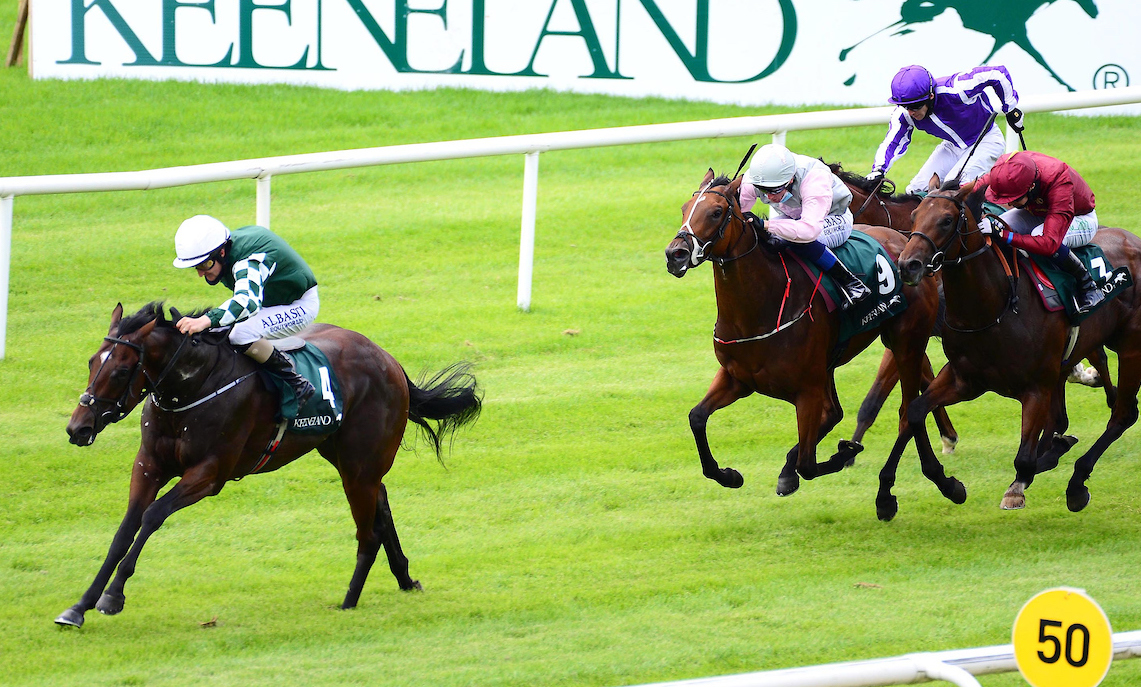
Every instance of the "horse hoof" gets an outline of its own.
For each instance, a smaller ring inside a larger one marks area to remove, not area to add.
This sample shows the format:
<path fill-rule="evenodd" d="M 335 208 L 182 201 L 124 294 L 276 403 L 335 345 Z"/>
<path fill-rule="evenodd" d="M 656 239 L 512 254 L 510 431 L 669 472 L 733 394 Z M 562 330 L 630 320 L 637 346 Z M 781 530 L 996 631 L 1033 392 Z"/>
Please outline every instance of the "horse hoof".
<path fill-rule="evenodd" d="M 960 505 L 966 502 L 967 492 L 964 484 L 960 481 L 956 479 L 947 497 L 953 504 Z"/>
<path fill-rule="evenodd" d="M 1091 500 L 1091 496 L 1089 490 L 1084 488 L 1079 492 L 1071 493 L 1067 491 L 1067 508 L 1072 512 L 1079 512 L 1087 506 Z"/>
<path fill-rule="evenodd" d="M 886 522 L 890 521 L 894 518 L 898 511 L 898 503 L 897 498 L 890 494 L 885 497 L 877 496 L 876 501 L 877 516 L 879 520 Z"/>
<path fill-rule="evenodd" d="M 841 440 L 838 444 L 838 452 L 834 458 L 844 456 L 844 468 L 850 467 L 854 465 L 856 456 L 866 448 L 859 442 L 848 440 Z"/>
<path fill-rule="evenodd" d="M 1025 508 L 1025 498 L 1024 494 L 1009 495 L 1004 495 L 1004 496 L 1001 502 L 1001 510 L 1019 510 Z"/>
<path fill-rule="evenodd" d="M 800 481 L 798 477 L 795 474 L 790 477 L 783 477 L 778 478 L 778 482 L 776 490 L 777 495 L 781 497 L 787 496 L 793 494 L 799 489 Z"/>
<path fill-rule="evenodd" d="M 743 485 L 743 476 L 737 471 L 731 468 L 723 468 L 717 481 L 721 486 L 734 489 L 739 488 Z"/>
<path fill-rule="evenodd" d="M 422 591 L 422 587 L 419 581 L 415 580 L 411 580 L 409 585 L 400 585 L 400 589 L 405 592 Z"/>
<path fill-rule="evenodd" d="M 950 455 L 954 454 L 956 446 L 958 442 L 957 438 L 953 439 L 946 437 L 941 437 L 942 449 L 942 455 Z"/>
<path fill-rule="evenodd" d="M 125 595 L 119 594 L 112 594 L 105 591 L 96 604 L 96 609 L 101 613 L 107 615 L 116 615 L 122 611 L 125 603 Z"/>
<path fill-rule="evenodd" d="M 83 626 L 84 621 L 84 614 L 72 607 L 60 614 L 54 621 L 57 625 L 64 626 L 69 626 L 78 628 Z"/>

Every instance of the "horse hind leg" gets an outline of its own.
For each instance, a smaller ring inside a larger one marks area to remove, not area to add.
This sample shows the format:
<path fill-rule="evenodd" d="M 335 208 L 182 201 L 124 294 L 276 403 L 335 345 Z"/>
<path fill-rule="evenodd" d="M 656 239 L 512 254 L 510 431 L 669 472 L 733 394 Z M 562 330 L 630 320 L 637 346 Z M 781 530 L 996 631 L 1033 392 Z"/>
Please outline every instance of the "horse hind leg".
<path fill-rule="evenodd" d="M 1090 500 L 1090 494 L 1085 483 L 1091 475 L 1097 461 L 1107 448 L 1138 420 L 1138 389 L 1141 385 L 1141 351 L 1134 351 L 1127 354 L 1123 352 L 1119 355 L 1119 383 L 1117 399 L 1105 431 L 1094 443 L 1088 451 L 1075 462 L 1074 471 L 1066 489 L 1067 507 L 1074 513 L 1086 508 Z"/>
<path fill-rule="evenodd" d="M 377 513 L 374 528 L 378 535 L 387 555 L 391 572 L 397 580 L 401 590 L 405 591 L 422 590 L 422 586 L 418 581 L 411 578 L 409 574 L 409 561 L 402 550 L 392 516 L 386 488 L 381 483 L 377 507 Z"/>

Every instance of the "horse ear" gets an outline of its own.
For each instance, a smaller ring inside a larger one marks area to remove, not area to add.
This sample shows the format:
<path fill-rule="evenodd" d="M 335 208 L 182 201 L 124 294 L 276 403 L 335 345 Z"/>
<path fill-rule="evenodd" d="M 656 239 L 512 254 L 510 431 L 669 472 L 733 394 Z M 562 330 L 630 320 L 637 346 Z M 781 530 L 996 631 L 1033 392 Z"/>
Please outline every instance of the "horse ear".
<path fill-rule="evenodd" d="M 171 321 L 172 323 L 176 323 L 183 318 L 180 312 L 173 306 L 170 307 Z"/>
<path fill-rule="evenodd" d="M 738 176 L 730 183 L 728 187 L 728 191 L 733 195 L 738 194 L 743 178 L 742 176 Z"/>
<path fill-rule="evenodd" d="M 116 328 L 122 318 L 123 311 L 123 307 L 120 301 L 116 306 L 112 313 L 111 321 L 108 334 L 112 336 Z"/>
<path fill-rule="evenodd" d="M 713 169 L 709 168 L 702 182 L 703 186 L 708 184 L 714 179 L 715 175 Z"/>
<path fill-rule="evenodd" d="M 150 335 L 159 321 L 157 319 L 149 322 L 138 330 L 136 338 L 139 339 L 143 339 Z"/>
<path fill-rule="evenodd" d="M 938 190 L 941 185 L 941 182 L 938 174 L 933 174 L 929 182 L 928 190 L 933 191 Z"/>
<path fill-rule="evenodd" d="M 960 189 L 960 193 L 959 194 L 960 198 L 964 198 L 970 195 L 974 191 L 975 185 L 977 180 L 971 180 L 963 185 Z"/>

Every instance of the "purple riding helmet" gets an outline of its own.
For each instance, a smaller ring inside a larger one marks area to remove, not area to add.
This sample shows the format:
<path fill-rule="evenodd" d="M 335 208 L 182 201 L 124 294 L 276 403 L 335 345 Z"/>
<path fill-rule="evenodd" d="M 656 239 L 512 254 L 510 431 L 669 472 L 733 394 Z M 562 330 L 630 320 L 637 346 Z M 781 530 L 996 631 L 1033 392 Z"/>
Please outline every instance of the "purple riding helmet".
<path fill-rule="evenodd" d="M 905 106 L 925 102 L 934 96 L 935 80 L 928 70 L 918 65 L 910 65 L 899 70 L 892 80 L 890 103 Z"/>

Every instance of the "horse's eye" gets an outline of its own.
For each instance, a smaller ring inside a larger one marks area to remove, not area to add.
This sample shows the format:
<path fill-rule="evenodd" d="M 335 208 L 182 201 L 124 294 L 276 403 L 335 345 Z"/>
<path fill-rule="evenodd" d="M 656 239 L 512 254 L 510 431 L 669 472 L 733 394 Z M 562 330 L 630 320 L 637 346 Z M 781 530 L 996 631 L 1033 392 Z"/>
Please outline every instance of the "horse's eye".
<path fill-rule="evenodd" d="M 126 378 L 130 372 L 129 368 L 125 367 L 121 367 L 114 370 L 111 374 L 112 379 L 118 380 L 122 380 Z"/>
<path fill-rule="evenodd" d="M 713 218 L 717 218 L 721 217 L 723 213 L 723 209 L 719 207 L 713 209 L 712 214 Z"/>
<path fill-rule="evenodd" d="M 941 229 L 946 229 L 950 227 L 952 223 L 952 218 L 949 216 L 944 216 L 939 220 L 938 225 Z"/>

